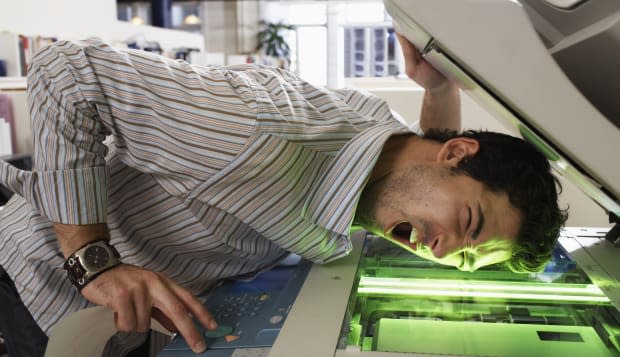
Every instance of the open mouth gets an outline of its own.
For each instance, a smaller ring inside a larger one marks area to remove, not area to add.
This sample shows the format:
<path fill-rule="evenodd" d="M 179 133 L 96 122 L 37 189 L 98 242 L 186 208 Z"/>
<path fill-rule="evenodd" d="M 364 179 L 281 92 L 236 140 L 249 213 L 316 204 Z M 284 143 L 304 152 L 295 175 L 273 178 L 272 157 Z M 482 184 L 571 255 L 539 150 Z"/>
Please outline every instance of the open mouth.
<path fill-rule="evenodd" d="M 394 225 L 387 233 L 387 237 L 390 238 L 400 244 L 410 248 L 415 252 L 419 252 L 419 249 L 425 248 L 432 252 L 435 251 L 440 239 L 437 237 L 433 238 L 432 240 L 425 236 L 427 232 L 426 227 L 423 226 L 421 231 L 405 220 Z"/>
<path fill-rule="evenodd" d="M 401 243 L 415 250 L 417 248 L 418 238 L 418 231 L 408 222 L 403 221 L 393 226 L 388 232 L 388 236 Z"/>

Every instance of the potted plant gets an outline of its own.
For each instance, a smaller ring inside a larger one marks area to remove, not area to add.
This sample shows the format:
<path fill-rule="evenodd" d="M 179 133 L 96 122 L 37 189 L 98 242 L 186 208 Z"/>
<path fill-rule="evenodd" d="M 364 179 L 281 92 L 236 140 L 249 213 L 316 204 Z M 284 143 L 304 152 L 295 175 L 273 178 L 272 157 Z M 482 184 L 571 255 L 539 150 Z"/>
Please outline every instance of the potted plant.
<path fill-rule="evenodd" d="M 281 22 L 276 23 L 261 21 L 260 23 L 264 28 L 258 34 L 258 44 L 256 50 L 257 51 L 263 50 L 266 56 L 272 57 L 274 59 L 279 62 L 278 66 L 282 68 L 286 68 L 290 62 L 290 47 L 286 41 L 283 32 L 296 29 L 293 25 L 285 24 Z"/>

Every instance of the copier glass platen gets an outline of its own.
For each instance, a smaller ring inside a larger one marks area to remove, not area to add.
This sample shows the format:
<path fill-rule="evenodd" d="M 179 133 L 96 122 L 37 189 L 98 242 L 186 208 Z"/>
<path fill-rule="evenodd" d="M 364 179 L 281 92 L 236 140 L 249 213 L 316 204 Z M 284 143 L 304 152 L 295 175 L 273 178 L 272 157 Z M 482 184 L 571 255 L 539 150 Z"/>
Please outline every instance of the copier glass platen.
<path fill-rule="evenodd" d="M 348 350 L 446 355 L 523 357 L 552 356 L 575 357 L 620 356 L 620 313 L 601 289 L 572 258 L 561 244 L 556 247 L 552 259 L 543 272 L 532 274 L 516 274 L 496 266 L 486 267 L 472 273 L 460 271 L 418 258 L 382 239 L 369 237 L 366 241 L 358 269 L 355 287 L 347 312 L 340 349 Z M 601 240 L 604 232 L 598 232 Z M 608 282 L 599 282 L 602 287 Z"/>
<path fill-rule="evenodd" d="M 609 249 L 609 243 L 605 238 L 608 229 L 578 228 L 564 231 L 553 253 L 552 259 L 541 273 L 517 274 L 497 265 L 484 267 L 474 272 L 464 272 L 420 258 L 383 239 L 358 232 L 353 235 L 354 251 L 344 259 L 324 266 L 313 266 L 269 355 L 273 357 L 295 356 L 300 357 L 404 357 L 467 356 L 526 357 L 620 357 L 620 325 L 618 269 L 611 275 L 597 259 L 610 264 L 617 259 L 617 253 Z"/>

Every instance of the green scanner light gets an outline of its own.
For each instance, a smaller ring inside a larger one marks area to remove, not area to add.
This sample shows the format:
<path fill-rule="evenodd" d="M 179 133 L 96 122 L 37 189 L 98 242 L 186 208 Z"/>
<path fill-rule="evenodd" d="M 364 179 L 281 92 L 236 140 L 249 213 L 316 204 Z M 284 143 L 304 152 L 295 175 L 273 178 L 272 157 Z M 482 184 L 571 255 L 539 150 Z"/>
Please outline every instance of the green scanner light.
<path fill-rule="evenodd" d="M 358 289 L 358 295 L 381 295 L 463 297 L 498 299 L 539 300 L 573 302 L 606 303 L 610 301 L 597 286 L 592 284 L 549 284 L 472 281 L 437 280 L 404 278 L 386 278 L 362 277 Z"/>

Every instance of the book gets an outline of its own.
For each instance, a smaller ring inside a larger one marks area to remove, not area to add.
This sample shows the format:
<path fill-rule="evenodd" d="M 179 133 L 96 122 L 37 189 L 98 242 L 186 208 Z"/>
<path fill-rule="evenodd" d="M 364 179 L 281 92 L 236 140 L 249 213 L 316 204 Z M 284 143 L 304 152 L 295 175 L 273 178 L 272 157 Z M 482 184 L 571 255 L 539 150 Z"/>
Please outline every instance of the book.
<path fill-rule="evenodd" d="M 21 34 L 17 34 L 7 31 L 0 31 L 0 58 L 6 62 L 7 71 L 6 76 L 11 77 L 19 77 L 27 75 L 28 68 L 36 52 L 43 47 L 57 41 L 55 37 L 32 36 L 28 36 Z"/>

